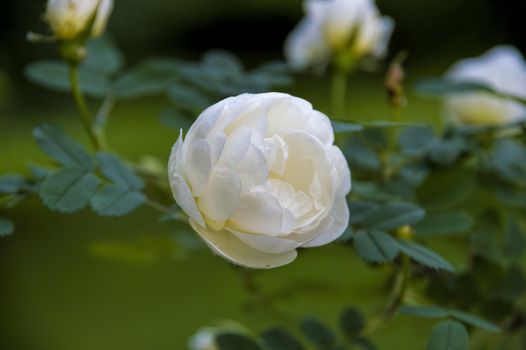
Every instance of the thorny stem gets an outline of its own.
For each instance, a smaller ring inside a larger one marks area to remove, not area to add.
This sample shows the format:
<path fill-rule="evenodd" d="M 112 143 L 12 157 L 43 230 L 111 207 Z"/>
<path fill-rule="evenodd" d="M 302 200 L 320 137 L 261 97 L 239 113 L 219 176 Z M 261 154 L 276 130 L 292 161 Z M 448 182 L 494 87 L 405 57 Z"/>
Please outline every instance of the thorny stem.
<path fill-rule="evenodd" d="M 95 150 L 100 150 L 104 148 L 103 141 L 101 135 L 97 135 L 95 131 L 93 126 L 91 114 L 85 100 L 80 87 L 78 75 L 78 69 L 77 64 L 69 64 L 69 78 L 74 99 L 80 112 L 81 120 L 85 130 Z"/>
<path fill-rule="evenodd" d="M 410 276 L 410 261 L 408 256 L 402 255 L 402 267 L 398 272 L 396 278 L 393 291 L 391 295 L 388 303 L 382 312 L 371 320 L 368 327 L 364 330 L 363 335 L 368 336 L 386 326 L 396 315 L 400 306 L 402 305 L 409 284 Z"/>

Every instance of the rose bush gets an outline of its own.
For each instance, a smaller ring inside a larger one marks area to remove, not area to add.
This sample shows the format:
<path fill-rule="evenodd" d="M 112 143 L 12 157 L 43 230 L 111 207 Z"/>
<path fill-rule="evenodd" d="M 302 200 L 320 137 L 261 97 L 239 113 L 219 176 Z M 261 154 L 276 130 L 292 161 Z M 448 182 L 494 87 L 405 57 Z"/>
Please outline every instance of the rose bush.
<path fill-rule="evenodd" d="M 58 39 L 65 40 L 73 39 L 82 33 L 95 14 L 95 18 L 91 30 L 91 36 L 97 36 L 103 33 L 113 8 L 113 0 L 48 0 L 45 19 L 49 24 L 54 34 Z"/>
<path fill-rule="evenodd" d="M 189 217 L 191 225 L 214 252 L 237 264 L 254 268 L 270 268 L 290 263 L 297 255 L 296 248 L 324 245 L 338 238 L 348 226 L 349 213 L 345 197 L 351 189 L 350 171 L 342 152 L 335 146 L 333 129 L 327 116 L 317 111 L 305 100 L 282 93 L 265 93 L 261 94 L 244 94 L 223 100 L 205 110 L 189 130 L 184 141 L 181 133 L 173 148 L 168 167 L 170 184 L 176 201 Z"/>
<path fill-rule="evenodd" d="M 526 63 L 520 52 L 512 46 L 497 46 L 480 57 L 464 59 L 456 63 L 445 75 L 446 79 L 458 82 L 481 83 L 502 94 L 507 94 L 526 99 Z M 451 93 L 445 101 L 447 117 L 453 124 L 476 125 L 500 125 L 526 119 L 526 107 L 522 104 L 505 97 L 497 96 L 488 92 Z"/>
<path fill-rule="evenodd" d="M 326 64 L 334 56 L 338 54 L 350 54 L 355 60 L 365 55 L 381 57 L 385 54 L 389 38 L 394 27 L 394 21 L 389 17 L 381 16 L 373 0 L 307 0 L 304 4 L 306 16 L 288 37 L 285 43 L 285 54 L 291 66 L 300 69 L 313 65 Z"/>

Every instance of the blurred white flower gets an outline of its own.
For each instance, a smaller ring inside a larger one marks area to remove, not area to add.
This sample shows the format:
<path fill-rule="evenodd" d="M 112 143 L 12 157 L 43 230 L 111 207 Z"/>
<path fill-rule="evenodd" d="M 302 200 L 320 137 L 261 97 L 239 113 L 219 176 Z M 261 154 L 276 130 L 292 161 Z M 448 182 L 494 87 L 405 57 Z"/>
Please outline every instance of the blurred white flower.
<path fill-rule="evenodd" d="M 394 27 L 394 21 L 390 18 L 380 14 L 373 0 L 305 0 L 304 5 L 306 16 L 291 33 L 285 41 L 285 55 L 290 65 L 294 68 L 299 69 L 327 63 L 334 56 L 340 54 L 350 55 L 355 60 L 367 55 L 380 58 L 386 53 L 387 45 Z"/>
<path fill-rule="evenodd" d="M 90 35 L 97 36 L 103 33 L 113 8 L 113 0 L 48 0 L 45 19 L 49 24 L 56 38 L 63 40 L 69 40 L 74 39 L 85 30 L 90 20 L 95 14 L 95 18 Z"/>
<path fill-rule="evenodd" d="M 526 63 L 520 52 L 512 46 L 497 46 L 480 57 L 465 59 L 458 62 L 446 73 L 445 77 L 450 80 L 461 82 L 479 83 L 489 86 L 499 93 L 508 94 L 526 99 Z M 498 125 L 510 123 L 526 119 L 526 107 L 522 104 L 507 98 L 484 92 L 468 92 L 448 95 L 445 100 L 447 118 L 455 124 L 472 125 Z"/>
<path fill-rule="evenodd" d="M 351 187 L 350 171 L 342 152 L 335 146 L 333 129 L 327 116 L 317 111 L 305 100 L 282 93 L 265 93 L 261 94 L 245 94 L 225 99 L 203 111 L 188 132 L 184 141 L 181 133 L 173 148 L 168 167 L 169 179 L 176 201 L 189 217 L 191 225 L 214 252 L 239 265 L 254 268 L 270 268 L 290 263 L 297 255 L 296 248 L 324 245 L 338 238 L 348 226 L 349 213 L 345 198 Z"/>
<path fill-rule="evenodd" d="M 219 350 L 218 346 L 215 340 L 217 329 L 208 327 L 205 327 L 198 330 L 189 340 L 188 344 L 189 350 Z"/>

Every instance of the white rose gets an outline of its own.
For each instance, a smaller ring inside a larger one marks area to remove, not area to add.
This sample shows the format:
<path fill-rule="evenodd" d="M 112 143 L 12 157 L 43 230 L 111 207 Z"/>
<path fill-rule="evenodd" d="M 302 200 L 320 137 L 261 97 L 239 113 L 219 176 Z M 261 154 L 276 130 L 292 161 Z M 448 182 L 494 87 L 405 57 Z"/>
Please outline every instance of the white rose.
<path fill-rule="evenodd" d="M 225 99 L 203 111 L 188 132 L 184 141 L 181 134 L 173 148 L 168 166 L 169 180 L 176 201 L 190 218 L 190 224 L 213 251 L 236 264 L 253 268 L 270 268 L 290 263 L 297 255 L 296 248 L 324 245 L 338 238 L 348 226 L 349 213 L 345 198 L 351 187 L 350 172 L 342 152 L 335 146 L 333 129 L 327 116 L 317 111 L 305 100 L 282 93 L 265 93 L 261 94 L 245 94 Z"/>
<path fill-rule="evenodd" d="M 500 93 L 513 95 L 519 97 L 526 98 L 526 63 L 522 55 L 516 48 L 509 46 L 497 46 L 480 57 L 465 59 L 458 62 L 445 74 L 446 78 L 454 81 L 480 83 L 487 85 Z M 522 104 L 507 98 L 499 97 L 489 93 L 481 92 L 450 94 L 445 100 L 447 115 L 448 119 L 456 124 L 473 125 L 500 125 L 526 119 L 526 107 Z"/>
<path fill-rule="evenodd" d="M 216 337 L 217 330 L 213 328 L 202 328 L 189 339 L 188 346 L 190 350 L 219 350 L 218 346 L 215 339 Z"/>
<path fill-rule="evenodd" d="M 93 15 L 96 15 L 91 32 L 91 36 L 97 36 L 101 34 L 105 28 L 113 7 L 113 0 L 48 0 L 45 18 L 51 27 L 54 34 L 58 39 L 65 40 L 74 39 L 85 29 Z"/>
<path fill-rule="evenodd" d="M 340 52 L 351 52 L 354 57 L 359 58 L 365 55 L 370 55 L 376 57 L 381 57 L 385 54 L 390 36 L 394 27 L 394 21 L 390 18 L 380 14 L 373 0 L 306 0 L 304 4 L 306 16 L 290 34 L 285 43 L 285 54 L 290 65 L 295 68 L 302 69 L 310 66 L 324 64 L 328 62 L 330 58 Z"/>

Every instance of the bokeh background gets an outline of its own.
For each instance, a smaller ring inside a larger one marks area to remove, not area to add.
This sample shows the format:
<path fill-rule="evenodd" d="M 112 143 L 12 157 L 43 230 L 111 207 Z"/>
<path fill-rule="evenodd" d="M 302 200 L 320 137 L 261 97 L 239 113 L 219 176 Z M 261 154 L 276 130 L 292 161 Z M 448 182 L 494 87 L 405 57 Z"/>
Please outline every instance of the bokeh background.
<path fill-rule="evenodd" d="M 389 270 L 368 267 L 348 249 L 335 245 L 313 250 L 302 251 L 297 261 L 286 267 L 257 273 L 256 278 L 264 292 L 275 295 L 278 307 L 287 317 L 277 321 L 245 308 L 248 297 L 238 271 L 194 241 L 186 226 L 159 222 L 157 213 L 145 207 L 123 219 L 105 219 L 86 211 L 72 215 L 56 215 L 45 208 L 34 198 L 8 214 L 17 224 L 16 234 L 0 241 L 0 348 L 9 350 L 186 349 L 187 338 L 200 327 L 222 319 L 238 320 L 256 331 L 276 322 L 288 324 L 307 314 L 315 315 L 334 325 L 342 307 L 356 304 L 368 314 L 378 311 L 386 300 L 385 280 Z M 117 0 L 108 31 L 125 55 L 129 66 L 149 56 L 172 56 L 193 60 L 211 48 L 227 49 L 239 55 L 248 67 L 273 59 L 282 59 L 282 42 L 302 16 L 301 0 L 148 0 Z M 496 44 L 511 44 L 526 52 L 526 35 L 524 24 L 526 2 L 515 0 L 378 0 L 380 11 L 396 19 L 396 28 L 390 47 L 391 56 L 402 49 L 410 52 L 407 64 L 409 103 L 403 114 L 404 119 L 430 122 L 439 128 L 441 111 L 439 102 L 420 98 L 412 93 L 410 84 L 422 77 L 440 75 L 457 59 L 481 54 Z M 28 164 L 48 162 L 31 138 L 32 127 L 44 121 L 57 122 L 80 139 L 85 140 L 69 95 L 47 91 L 28 82 L 23 75 L 23 68 L 33 60 L 56 57 L 54 47 L 25 41 L 26 31 L 47 32 L 41 19 L 45 5 L 44 0 L 1 0 L 0 8 L 0 173 L 25 170 Z M 158 97 L 118 103 L 113 113 L 108 132 L 112 148 L 133 160 L 149 154 L 165 161 L 178 132 L 162 126 L 156 118 L 166 103 Z M 384 119 L 387 112 L 382 84 L 384 67 L 376 73 L 356 73 L 350 84 L 350 113 L 353 119 Z M 373 339 L 381 349 L 394 349 L 398 343 L 413 344 L 408 350 L 422 348 L 434 322 L 401 316 L 402 320 L 379 332 Z M 300 76 L 296 84 L 287 91 L 310 100 L 317 109 L 329 112 L 328 80 L 324 77 Z M 459 267 L 463 262 L 453 243 L 436 249 Z"/>

